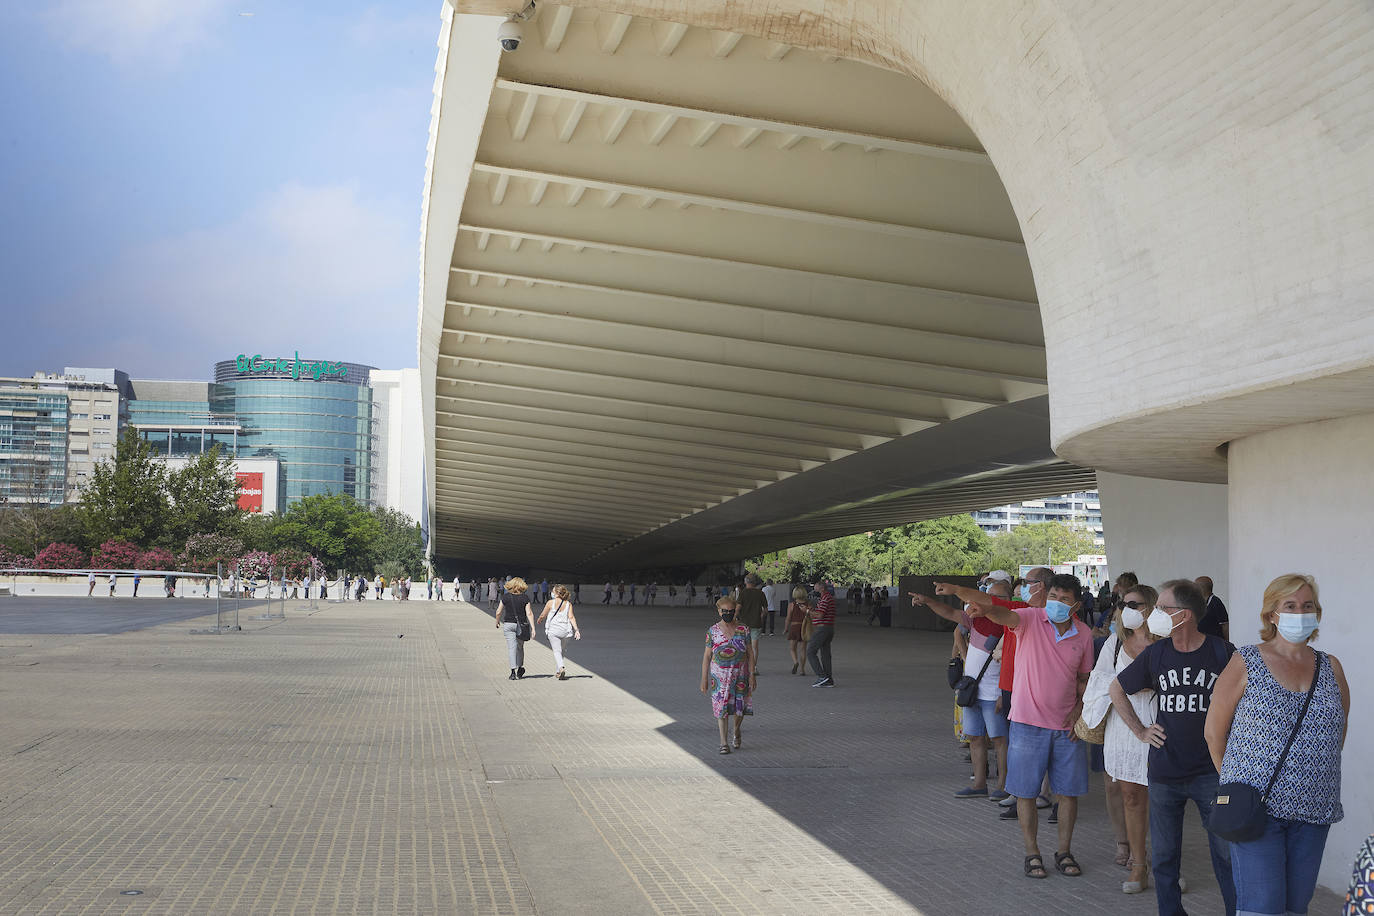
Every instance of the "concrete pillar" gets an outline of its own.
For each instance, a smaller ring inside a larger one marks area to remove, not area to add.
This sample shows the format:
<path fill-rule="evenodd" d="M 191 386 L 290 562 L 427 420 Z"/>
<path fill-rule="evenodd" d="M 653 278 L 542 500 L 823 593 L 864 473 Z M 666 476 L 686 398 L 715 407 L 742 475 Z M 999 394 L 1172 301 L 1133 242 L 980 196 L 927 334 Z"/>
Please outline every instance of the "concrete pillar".
<path fill-rule="evenodd" d="M 1136 572 L 1141 582 L 1157 587 L 1162 581 L 1174 578 L 1194 578 L 1204 574 L 1212 577 L 1216 592 L 1231 607 L 1228 568 L 1228 487 L 1224 485 L 1169 481 L 1098 471 L 1098 480 L 1105 542 L 1111 576 L 1128 570 Z"/>
<path fill-rule="evenodd" d="M 1374 452 L 1374 413 L 1287 427 L 1232 442 L 1229 449 L 1232 590 L 1228 602 L 1233 640 L 1239 645 L 1257 643 L 1263 589 L 1274 577 L 1287 572 L 1309 573 L 1318 581 L 1323 614 L 1317 646 L 1341 658 L 1351 686 L 1352 708 L 1343 766 L 1344 821 L 1331 828 L 1320 883 L 1337 890 L 1346 886 L 1357 847 L 1374 828 L 1374 782 L 1369 777 L 1371 756 L 1374 752 L 1374 669 L 1366 662 L 1374 636 L 1374 617 L 1369 608 L 1369 569 L 1374 550 L 1374 486 L 1370 486 Z"/>

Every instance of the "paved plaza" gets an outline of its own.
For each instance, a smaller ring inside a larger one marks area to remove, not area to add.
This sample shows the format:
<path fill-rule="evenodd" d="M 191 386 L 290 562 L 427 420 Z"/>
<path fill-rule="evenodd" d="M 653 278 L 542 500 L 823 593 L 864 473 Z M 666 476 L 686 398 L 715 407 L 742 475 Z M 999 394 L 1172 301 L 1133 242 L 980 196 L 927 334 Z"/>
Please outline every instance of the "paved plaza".
<path fill-rule="evenodd" d="M 789 673 L 783 636 L 764 640 L 756 716 L 747 723 L 742 751 L 720 757 L 708 703 L 696 689 L 708 609 L 585 607 L 578 613 L 586 638 L 571 649 L 568 682 L 555 681 L 548 646 L 532 645 L 525 681 L 508 682 L 503 642 L 486 610 L 459 603 L 347 603 L 296 610 L 288 600 L 285 621 L 243 620 L 243 633 L 190 635 L 205 617 L 103 635 L 0 634 L 0 913 L 448 913 L 537 914 L 842 913 L 1154 913 L 1153 894 L 1124 898 L 1097 781 L 1074 845 L 1086 876 L 1023 879 L 1019 830 L 986 801 L 953 799 L 969 772 L 952 737 L 944 634 L 870 629 L 842 616 L 835 645 L 837 690 L 818 690 Z M 1197 822 L 1189 824 L 1186 900 L 1194 913 L 1221 912 Z M 1053 827 L 1042 823 L 1042 850 L 1053 851 Z M 1313 912 L 1332 912 L 1334 897 L 1314 900 Z"/>

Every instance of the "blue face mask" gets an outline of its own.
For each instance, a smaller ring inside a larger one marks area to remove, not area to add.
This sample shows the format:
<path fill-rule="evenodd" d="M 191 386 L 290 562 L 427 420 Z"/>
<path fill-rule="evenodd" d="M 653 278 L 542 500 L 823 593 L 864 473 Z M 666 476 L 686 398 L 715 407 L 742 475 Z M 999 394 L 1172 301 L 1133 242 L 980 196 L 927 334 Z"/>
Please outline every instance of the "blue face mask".
<path fill-rule="evenodd" d="M 1050 622 L 1058 624 L 1067 621 L 1071 615 L 1072 607 L 1064 602 L 1055 600 L 1049 600 L 1046 604 L 1046 614 Z"/>
<path fill-rule="evenodd" d="M 1029 603 L 1031 596 L 1029 583 L 1022 583 L 1019 588 L 1019 594 L 1021 601 Z"/>
<path fill-rule="evenodd" d="M 1280 636 L 1290 643 L 1299 644 L 1305 643 L 1317 627 L 1318 621 L 1315 613 L 1296 614 L 1292 613 L 1278 613 L 1277 629 Z"/>

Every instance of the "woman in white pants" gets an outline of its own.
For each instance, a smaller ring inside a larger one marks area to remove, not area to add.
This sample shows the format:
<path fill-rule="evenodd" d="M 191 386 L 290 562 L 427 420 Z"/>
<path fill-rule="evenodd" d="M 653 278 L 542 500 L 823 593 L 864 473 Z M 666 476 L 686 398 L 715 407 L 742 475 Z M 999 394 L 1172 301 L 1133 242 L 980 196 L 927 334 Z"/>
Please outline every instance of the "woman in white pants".
<path fill-rule="evenodd" d="M 570 638 L 580 640 L 580 632 L 575 617 L 569 591 L 566 585 L 557 585 L 553 590 L 553 598 L 547 601 L 536 623 L 542 623 L 548 618 L 545 631 L 554 655 L 557 680 L 567 680 L 564 668 L 564 652 L 565 640 Z"/>

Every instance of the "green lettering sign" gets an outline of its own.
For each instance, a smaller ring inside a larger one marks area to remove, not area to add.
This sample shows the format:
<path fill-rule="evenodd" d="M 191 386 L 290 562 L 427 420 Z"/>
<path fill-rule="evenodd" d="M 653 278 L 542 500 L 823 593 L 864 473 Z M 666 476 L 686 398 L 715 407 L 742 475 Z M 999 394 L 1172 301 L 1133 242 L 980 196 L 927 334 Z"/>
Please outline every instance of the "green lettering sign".
<path fill-rule="evenodd" d="M 238 372 L 248 374 L 271 374 L 288 375 L 293 379 L 305 378 L 317 381 L 325 377 L 345 377 L 348 369 L 342 361 L 316 361 L 302 360 L 297 350 L 293 358 L 265 358 L 260 354 L 251 355 L 239 354 L 236 358 L 236 367 Z"/>

